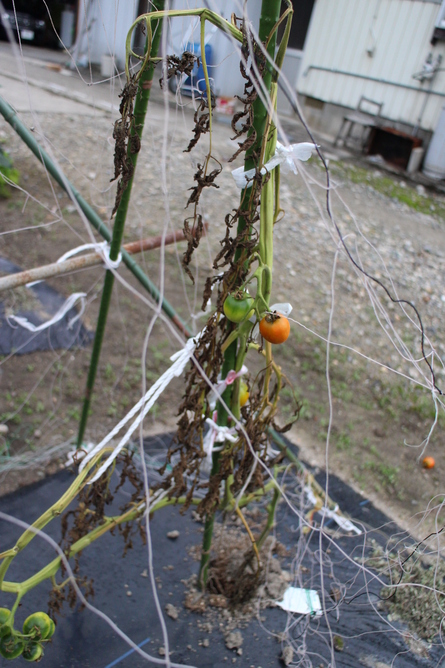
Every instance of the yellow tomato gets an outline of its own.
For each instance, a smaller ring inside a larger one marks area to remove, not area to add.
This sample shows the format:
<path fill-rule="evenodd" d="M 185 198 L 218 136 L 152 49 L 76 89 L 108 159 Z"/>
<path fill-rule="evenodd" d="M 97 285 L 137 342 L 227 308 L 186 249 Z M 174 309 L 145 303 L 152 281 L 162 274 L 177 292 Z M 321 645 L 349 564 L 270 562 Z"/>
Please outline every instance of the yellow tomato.
<path fill-rule="evenodd" d="M 240 383 L 239 398 L 240 403 L 240 407 L 243 407 L 247 402 L 249 398 L 248 386 L 245 382 L 241 381 Z"/>

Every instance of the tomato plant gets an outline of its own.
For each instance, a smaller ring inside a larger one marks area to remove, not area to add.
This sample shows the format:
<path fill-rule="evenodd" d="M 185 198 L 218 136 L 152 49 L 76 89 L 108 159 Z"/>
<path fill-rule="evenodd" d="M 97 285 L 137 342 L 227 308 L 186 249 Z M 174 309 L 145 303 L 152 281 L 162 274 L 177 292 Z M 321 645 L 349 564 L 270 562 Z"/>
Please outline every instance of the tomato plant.
<path fill-rule="evenodd" d="M 267 341 L 274 344 L 280 344 L 286 341 L 290 333 L 290 324 L 287 318 L 279 314 L 268 314 L 259 322 L 259 329 L 262 337 Z"/>
<path fill-rule="evenodd" d="M 229 295 L 226 299 L 223 306 L 224 312 L 228 320 L 235 323 L 240 323 L 249 318 L 254 312 L 252 308 L 254 300 L 245 292 L 241 290 Z"/>

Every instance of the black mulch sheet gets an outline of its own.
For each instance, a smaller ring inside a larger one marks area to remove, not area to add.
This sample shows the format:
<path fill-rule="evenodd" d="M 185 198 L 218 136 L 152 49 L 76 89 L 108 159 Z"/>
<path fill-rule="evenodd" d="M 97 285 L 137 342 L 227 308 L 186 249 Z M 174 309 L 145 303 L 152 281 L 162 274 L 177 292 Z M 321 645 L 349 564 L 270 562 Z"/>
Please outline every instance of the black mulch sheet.
<path fill-rule="evenodd" d="M 162 609 L 168 602 L 180 609 L 179 616 L 175 621 L 165 615 L 172 661 L 202 668 L 223 668 L 233 664 L 244 667 L 264 668 L 284 666 L 280 659 L 281 648 L 277 640 L 263 630 L 255 618 L 241 632 L 244 640 L 242 656 L 226 648 L 222 629 L 215 625 L 211 634 L 200 630 L 198 623 L 202 617 L 183 608 L 185 585 L 180 581 L 198 572 L 198 563 L 189 554 L 189 547 L 202 543 L 202 524 L 193 521 L 189 513 L 183 516 L 176 507 L 167 507 L 154 515 L 151 525 L 154 552 L 153 563 Z M 392 630 L 370 604 L 378 602 L 379 586 L 371 580 L 367 593 L 354 598 L 354 594 L 361 592 L 364 582 L 355 563 L 344 559 L 341 550 L 354 557 L 361 557 L 363 537 L 337 535 L 335 539 L 339 549 L 325 538 L 320 547 L 332 561 L 337 580 L 348 585 L 348 604 L 342 603 L 338 616 L 330 597 L 326 601 L 330 631 L 344 639 L 344 651 L 334 653 L 335 664 L 331 663 L 328 631 L 325 618 L 295 617 L 294 639 L 301 635 L 304 625 L 308 625 L 306 656 L 311 662 L 298 663 L 294 654 L 295 665 L 318 667 L 332 665 L 343 668 L 363 666 L 378 668 L 398 668 L 439 667 L 444 653 L 439 646 L 433 647 L 428 658 L 420 657 L 409 650 L 403 639 L 403 626 L 395 622 L 398 632 Z M 81 573 L 93 577 L 95 593 L 93 604 L 110 616 L 137 644 L 142 643 L 146 652 L 159 658 L 159 648 L 163 645 L 162 634 L 148 580 L 140 575 L 147 566 L 147 552 L 137 535 L 134 540 L 134 548 L 122 559 L 122 537 L 106 535 L 85 550 L 81 558 Z M 71 610 L 65 602 L 62 617 L 58 617 L 56 632 L 40 665 L 49 667 L 78 668 L 130 668 L 148 665 L 146 661 L 129 648 L 104 621 L 88 610 Z M 0 510 L 28 522 L 35 520 L 44 509 L 57 500 L 74 478 L 72 473 L 63 471 L 36 484 L 0 499 Z M 330 476 L 330 494 L 346 513 L 370 528 L 385 527 L 383 531 L 375 532 L 375 537 L 383 541 L 398 529 L 381 513 L 337 478 Z M 47 544 L 37 537 L 12 564 L 6 580 L 26 579 L 55 555 Z M 16 616 L 16 626 L 20 627 L 27 615 L 38 610 L 47 610 L 49 588 L 47 581 L 27 594 Z M 295 517 L 282 502 L 278 513 L 277 538 L 294 553 L 298 536 Z M 262 625 L 271 632 L 283 632 L 288 615 L 278 607 L 262 611 Z M 0 551 L 11 547 L 20 531 L 16 526 L 0 520 Z M 320 590 L 317 563 L 312 556 L 309 586 Z M 48 534 L 57 540 L 60 536 L 60 524 L 55 520 L 47 528 Z M 10 607 L 13 601 L 12 595 L 1 593 L 0 606 Z M 319 548 L 319 534 L 314 534 L 309 545 L 313 553 Z M 0 666 L 30 665 L 21 658 L 14 662 L 3 660 Z M 114 500 L 120 504 L 128 499 L 128 492 L 124 487 Z M 180 536 L 174 542 L 167 537 L 167 532 L 178 529 Z M 147 451 L 160 445 L 158 436 L 155 442 L 147 440 Z M 329 591 L 330 581 L 326 574 L 325 590 Z M 209 642 L 208 648 L 201 644 L 206 638 Z M 170 436 L 164 435 L 164 443 L 168 444 Z"/>
<path fill-rule="evenodd" d="M 12 353 L 20 355 L 38 351 L 61 349 L 69 349 L 73 347 L 84 347 L 92 340 L 93 334 L 85 329 L 80 319 L 73 323 L 71 329 L 68 324 L 77 314 L 76 306 L 70 309 L 61 320 L 44 330 L 37 332 L 32 332 L 21 326 L 7 319 L 4 305 L 0 299 L 0 355 L 8 355 Z M 43 281 L 28 288 L 32 292 L 32 296 L 39 302 L 39 310 L 18 310 L 14 315 L 27 318 L 31 324 L 38 326 L 54 316 L 65 302 L 66 298 Z M 0 256 L 0 272 L 12 274 L 22 271 L 20 267 Z"/>

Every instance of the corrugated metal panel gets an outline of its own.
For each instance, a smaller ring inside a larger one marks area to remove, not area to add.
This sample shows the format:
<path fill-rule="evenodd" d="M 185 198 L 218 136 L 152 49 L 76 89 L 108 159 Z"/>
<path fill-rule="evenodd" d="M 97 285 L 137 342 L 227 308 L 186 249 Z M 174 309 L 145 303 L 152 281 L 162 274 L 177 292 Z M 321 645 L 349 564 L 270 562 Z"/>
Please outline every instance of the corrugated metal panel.
<path fill-rule="evenodd" d="M 435 58 L 440 53 L 445 57 L 445 43 L 439 43 L 433 48 L 430 41 L 438 11 L 437 2 L 416 0 L 317 0 L 306 44 L 300 79 L 297 88 L 299 92 L 319 99 L 355 109 L 361 94 L 384 103 L 383 114 L 391 120 L 416 124 L 425 100 L 425 92 L 430 86 L 429 82 L 420 83 L 413 78 L 413 74 L 420 71 L 428 53 L 433 52 Z M 434 128 L 445 100 L 443 96 L 430 94 L 423 114 L 422 127 L 429 130 Z M 445 76 L 438 72 L 431 89 L 443 95 Z"/>

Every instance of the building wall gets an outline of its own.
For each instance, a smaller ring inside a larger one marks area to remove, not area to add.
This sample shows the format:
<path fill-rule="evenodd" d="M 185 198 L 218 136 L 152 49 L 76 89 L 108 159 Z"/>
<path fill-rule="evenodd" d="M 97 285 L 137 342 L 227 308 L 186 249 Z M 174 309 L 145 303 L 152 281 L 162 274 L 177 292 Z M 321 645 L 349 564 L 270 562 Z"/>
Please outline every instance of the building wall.
<path fill-rule="evenodd" d="M 119 68 L 123 68 L 125 61 L 125 40 L 130 27 L 137 15 L 139 0 L 90 0 L 86 1 L 80 0 L 78 6 L 77 40 L 79 41 L 79 47 L 78 58 L 85 55 L 90 63 L 100 64 L 102 55 L 114 56 Z"/>
<path fill-rule="evenodd" d="M 418 125 L 424 130 L 433 132 L 445 101 L 445 71 L 437 72 L 433 82 L 420 83 L 412 75 L 420 72 L 429 52 L 435 59 L 440 52 L 444 58 L 441 66 L 445 68 L 445 42 L 439 42 L 433 47 L 430 42 L 440 7 L 440 0 L 316 0 L 307 38 L 297 88 L 298 93 L 307 97 L 306 112 L 308 119 L 320 127 L 325 122 L 332 126 L 323 128 L 335 135 L 341 121 L 341 114 L 324 113 L 334 105 L 344 108 L 356 108 L 361 95 L 383 103 L 382 115 L 393 122 L 412 128 Z"/>

